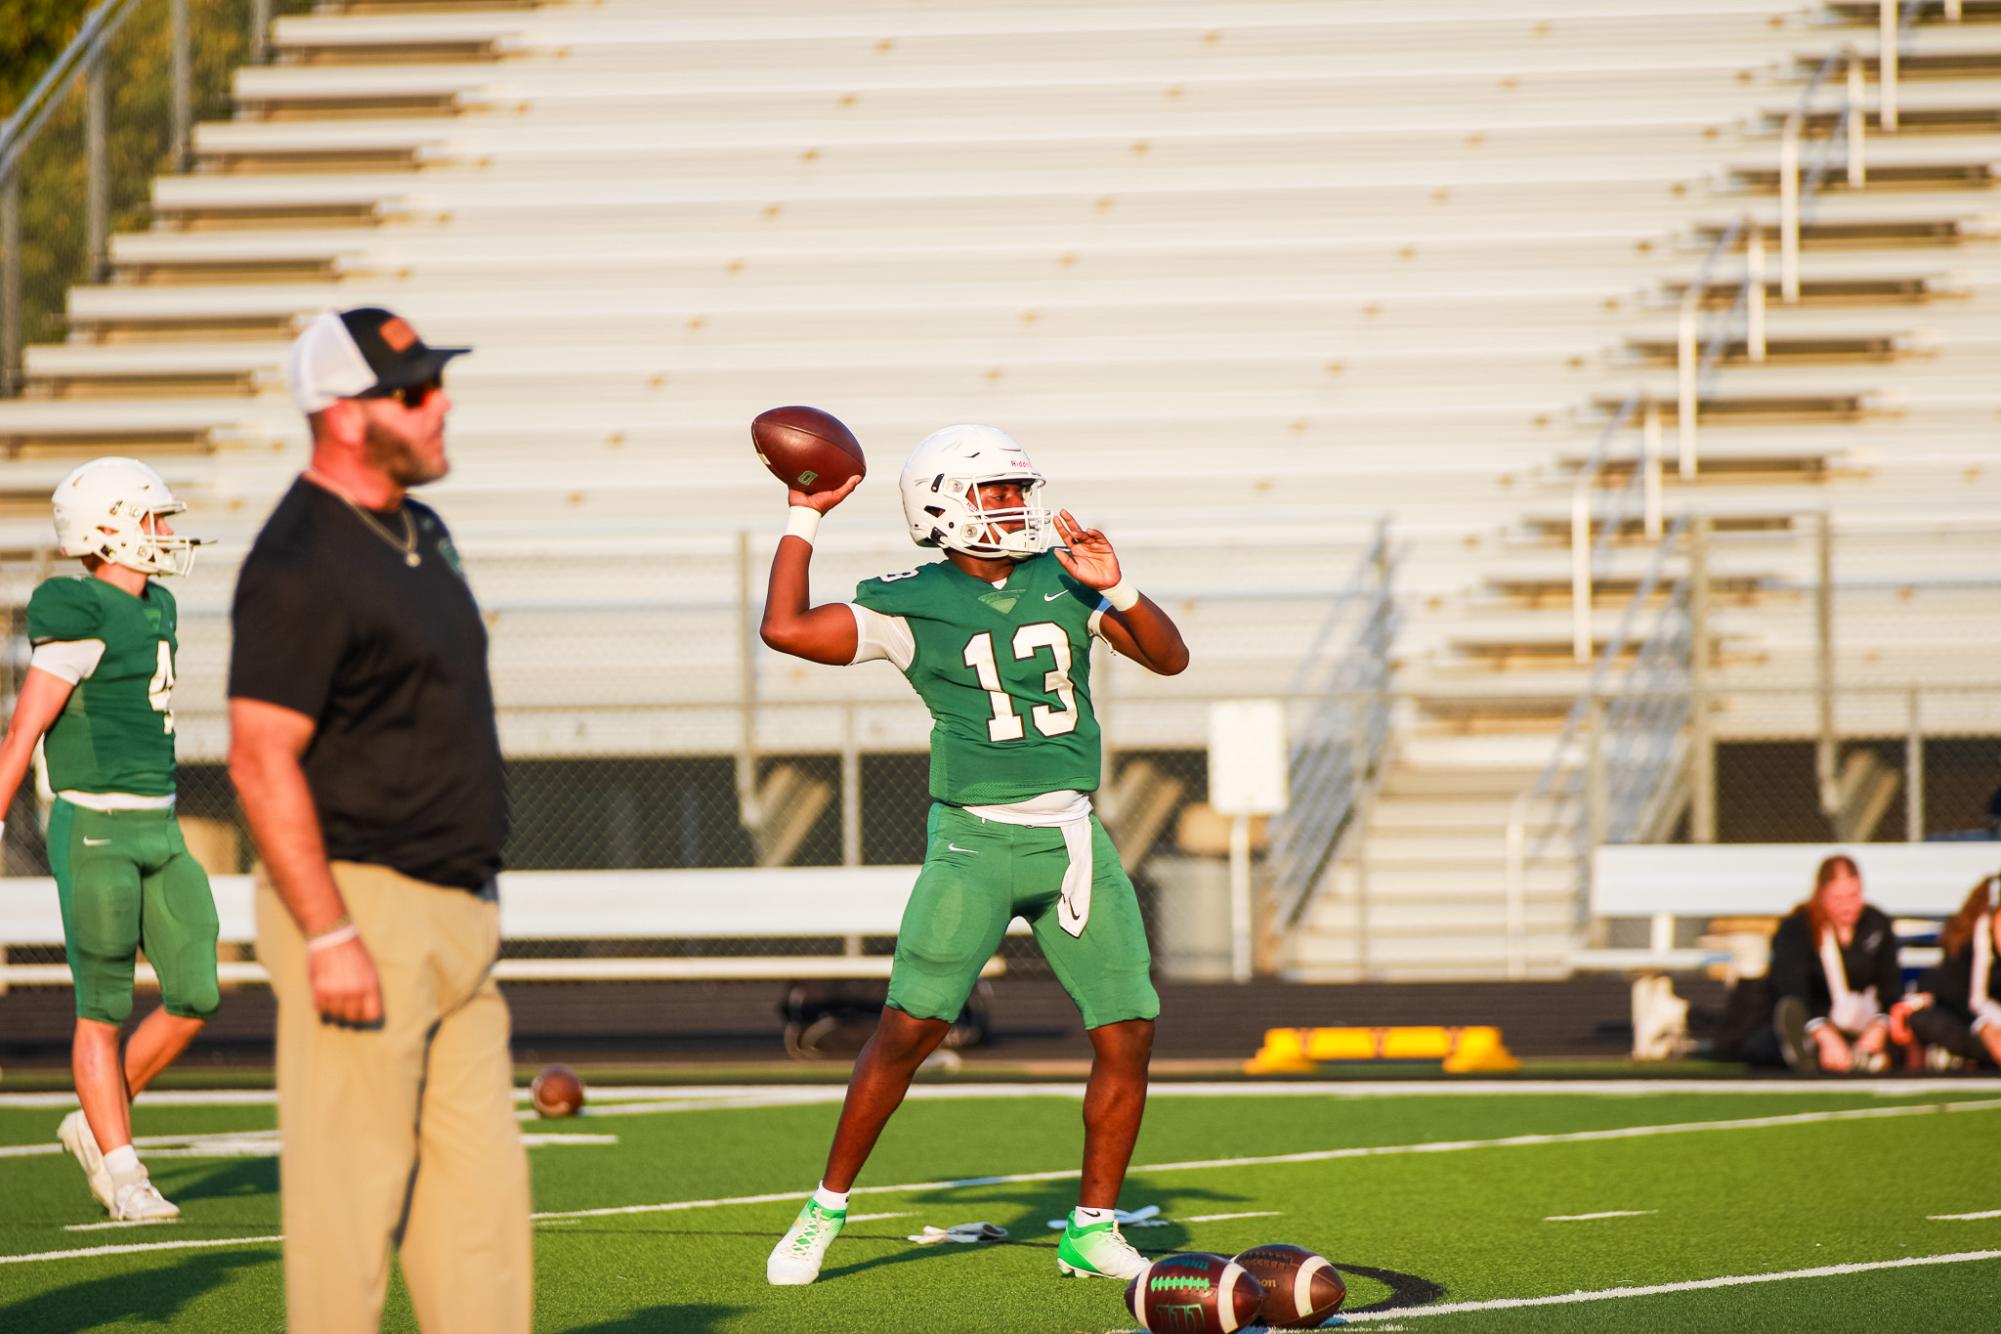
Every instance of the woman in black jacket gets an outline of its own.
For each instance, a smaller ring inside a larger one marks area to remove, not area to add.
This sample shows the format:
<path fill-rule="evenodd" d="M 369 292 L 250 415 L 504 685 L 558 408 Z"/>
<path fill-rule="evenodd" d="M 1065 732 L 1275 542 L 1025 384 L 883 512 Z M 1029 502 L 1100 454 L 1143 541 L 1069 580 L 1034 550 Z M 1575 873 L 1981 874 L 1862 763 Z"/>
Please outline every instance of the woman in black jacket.
<path fill-rule="evenodd" d="M 1893 1009 L 1893 1020 L 1917 1041 L 1972 1064 L 2001 1065 L 2001 970 L 1994 967 L 1997 946 L 2001 946 L 2001 914 L 1994 911 L 1995 878 L 1981 881 L 1941 932 L 1942 961 L 1920 977 L 1917 991 Z"/>
<path fill-rule="evenodd" d="M 1816 871 L 1814 892 L 1782 922 L 1772 941 L 1768 985 L 1774 1003 L 1770 1035 L 1755 1034 L 1747 1056 L 1808 1071 L 1877 1071 L 1887 1067 L 1890 1030 L 1887 1009 L 1903 992 L 1897 941 L 1891 919 L 1865 903 L 1859 869 L 1851 857 L 1839 854 L 1824 859 Z"/>

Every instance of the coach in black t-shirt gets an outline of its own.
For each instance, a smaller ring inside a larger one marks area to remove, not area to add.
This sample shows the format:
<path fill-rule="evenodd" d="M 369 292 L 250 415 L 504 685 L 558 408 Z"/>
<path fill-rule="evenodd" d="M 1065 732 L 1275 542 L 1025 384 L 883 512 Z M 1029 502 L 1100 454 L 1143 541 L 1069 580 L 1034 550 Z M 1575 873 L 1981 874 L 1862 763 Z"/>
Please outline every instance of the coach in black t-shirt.
<path fill-rule="evenodd" d="M 443 367 L 466 349 L 428 348 L 405 321 L 382 309 L 320 315 L 294 344 L 288 368 L 293 394 L 312 426 L 312 463 L 279 502 L 242 566 L 233 609 L 230 772 L 259 848 L 258 949 L 279 1000 L 278 1067 L 288 1330 L 301 1334 L 377 1330 L 392 1246 L 396 1246 L 421 1326 L 525 1334 L 533 1318 L 527 1168 L 513 1114 L 506 1006 L 490 973 L 500 945 L 495 884 L 508 822 L 483 623 L 444 523 L 406 490 L 445 476 Z"/>

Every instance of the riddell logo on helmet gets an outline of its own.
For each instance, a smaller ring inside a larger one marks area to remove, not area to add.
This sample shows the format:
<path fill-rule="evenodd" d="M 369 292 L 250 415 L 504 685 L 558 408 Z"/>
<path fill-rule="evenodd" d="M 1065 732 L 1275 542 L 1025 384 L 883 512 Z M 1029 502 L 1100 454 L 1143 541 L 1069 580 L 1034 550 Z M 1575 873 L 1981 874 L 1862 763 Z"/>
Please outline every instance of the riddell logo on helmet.
<path fill-rule="evenodd" d="M 393 317 L 382 324 L 378 333 L 385 344 L 393 351 L 400 353 L 406 351 L 417 342 L 417 335 L 402 317 Z"/>

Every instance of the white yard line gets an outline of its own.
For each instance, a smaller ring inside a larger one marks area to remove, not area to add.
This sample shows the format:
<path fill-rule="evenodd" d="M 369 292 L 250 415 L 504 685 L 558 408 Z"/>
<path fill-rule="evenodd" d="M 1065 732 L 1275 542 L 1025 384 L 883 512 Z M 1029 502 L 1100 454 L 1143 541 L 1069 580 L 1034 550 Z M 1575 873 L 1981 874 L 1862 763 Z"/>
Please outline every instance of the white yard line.
<path fill-rule="evenodd" d="M 846 1223 L 854 1223 L 885 1220 L 917 1216 L 917 1211 L 878 1213 L 866 1214 L 851 1214 L 846 1218 Z"/>
<path fill-rule="evenodd" d="M 1179 1221 L 1187 1223 L 1195 1223 L 1214 1222 L 1254 1218 L 1281 1216 L 1281 1211 L 1252 1211 L 1248 1212 L 1224 1213 L 1188 1217 Z"/>
<path fill-rule="evenodd" d="M 2001 1218 L 2001 1209 L 1967 1213 L 1936 1215 L 1927 1216 L 1927 1221 L 1977 1221 Z"/>
<path fill-rule="evenodd" d="M 133 1143 L 149 1159 L 204 1159 L 277 1157 L 283 1146 L 275 1130 L 201 1135 L 139 1137 Z M 523 1145 L 531 1148 L 618 1144 L 619 1136 L 607 1133 L 528 1132 L 521 1135 Z M 68 1150 L 58 1142 L 48 1142 L 0 1147 L 0 1158 L 14 1158 L 64 1155 Z"/>
<path fill-rule="evenodd" d="M 187 1240 L 168 1242 L 102 1246 L 50 1252 L 14 1255 L 0 1255 L 0 1265 L 71 1259 L 83 1259 L 116 1255 L 199 1248 L 275 1244 L 283 1242 L 282 1234 L 239 1238 Z"/>
<path fill-rule="evenodd" d="M 1542 1221 L 1551 1222 L 1592 1221 L 1606 1219 L 1645 1216 L 1655 1214 L 1656 1210 L 1616 1210 L 1572 1215 L 1564 1215 L 1546 1216 Z"/>
<path fill-rule="evenodd" d="M 163 1226 L 177 1223 L 178 1219 L 150 1219 L 152 1220 L 106 1221 L 86 1224 L 66 1225 L 63 1229 L 68 1232 L 82 1232 L 155 1226 Z"/>
<path fill-rule="evenodd" d="M 1730 1287 L 1917 1267 L 2001 1260 L 2001 1249 L 1815 1267 L 1804 1269 L 1551 1295 L 1531 1298 L 1514 1298 L 1448 1303 L 1435 1306 L 1405 1307 L 1345 1315 L 1344 1320 L 1350 1323 L 1391 1319 L 1402 1319 L 1625 1299 Z"/>
<path fill-rule="evenodd" d="M 1474 1150 L 1638 1139 L 1666 1135 L 1767 1128 L 1936 1114 L 1954 1109 L 2001 1110 L 2001 1099 L 1976 1103 L 1938 1104 L 1812 1112 L 1728 1120 L 1674 1123 L 1573 1132 L 1522 1135 L 1482 1140 L 1433 1141 L 1399 1145 L 1355 1147 L 1266 1156 L 1252 1156 L 1134 1165 L 1128 1175 L 1440 1153 Z M 798 1200 L 804 1193 L 796 1189 L 763 1194 L 543 1213 L 535 1217 L 592 1217 L 671 1212 Z M 1079 1177 L 1079 1171 L 1073 1169 L 855 1188 L 849 1194 L 887 1194 L 961 1189 L 978 1186 L 1064 1180 Z"/>
<path fill-rule="evenodd" d="M 1149 1091 L 1150 1098 L 1285 1097 L 1330 1097 L 1360 1099 L 1403 1096 L 1526 1096 L 1651 1097 L 1685 1095 L 1800 1095 L 1905 1097 L 1957 1092 L 2001 1094 L 2001 1077 L 1821 1081 L 1807 1080 L 1682 1080 L 1662 1079 L 1482 1081 L 1478 1080 L 1288 1081 L 1264 1083 L 1225 1081 L 1155 1083 Z M 779 1105 L 841 1101 L 846 1089 L 840 1084 L 776 1084 L 772 1085 L 668 1085 L 591 1087 L 587 1115 L 604 1113 L 608 1103 L 659 1100 L 702 1105 L 742 1098 Z M 1082 1097 L 1083 1083 L 919 1085 L 910 1089 L 910 1099 L 947 1101 L 970 1098 Z M 275 1093 L 267 1090 L 181 1090 L 143 1093 L 138 1102 L 150 1106 L 275 1106 Z M 0 1108 L 75 1108 L 74 1093 L 54 1092 L 0 1092 Z M 528 1091 L 516 1090 L 516 1102 L 527 1103 Z"/>

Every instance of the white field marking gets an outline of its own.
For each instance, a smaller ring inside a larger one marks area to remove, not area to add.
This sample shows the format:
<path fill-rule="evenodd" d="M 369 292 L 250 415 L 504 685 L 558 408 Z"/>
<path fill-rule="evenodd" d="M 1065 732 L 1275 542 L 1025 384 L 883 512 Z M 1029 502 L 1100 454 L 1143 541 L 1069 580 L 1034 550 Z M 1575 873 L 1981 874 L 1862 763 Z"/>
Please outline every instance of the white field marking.
<path fill-rule="evenodd" d="M 885 1220 L 916 1216 L 916 1211 L 896 1212 L 848 1215 L 846 1223 L 853 1223 Z"/>
<path fill-rule="evenodd" d="M 1655 1214 L 1657 1210 L 1615 1210 L 1571 1215 L 1546 1216 L 1542 1221 L 1549 1222 L 1591 1221 L 1605 1219 L 1645 1216 Z"/>
<path fill-rule="evenodd" d="M 1188 1223 L 1198 1223 L 1281 1216 L 1281 1211 L 1251 1211 L 1247 1212 L 1226 1213 L 1192 1216 L 1179 1221 Z"/>
<path fill-rule="evenodd" d="M 1490 1148 L 1508 1148 L 1649 1138 L 1663 1135 L 1797 1126 L 1853 1120 L 1894 1118 L 1959 1110 L 2001 1110 L 2001 1099 L 1975 1103 L 1937 1104 L 1812 1112 L 1728 1120 L 1659 1124 L 1585 1131 L 1519 1135 L 1494 1139 L 1419 1142 L 1414 1144 L 1354 1147 L 1284 1154 L 1134 1165 L 1128 1175 L 1454 1152 Z M 798 1200 L 803 1192 L 795 1190 L 754 1195 L 541 1213 L 535 1218 L 594 1217 L 671 1212 Z M 1074 1179 L 1082 1173 L 1071 1169 L 891 1185 L 852 1188 L 854 1194 L 891 1194 Z"/>
<path fill-rule="evenodd" d="M 139 1137 L 132 1142 L 149 1159 L 202 1159 L 278 1157 L 282 1147 L 276 1131 L 256 1131 L 201 1135 Z M 525 1148 L 618 1144 L 619 1136 L 612 1134 L 565 1133 L 525 1133 L 520 1137 Z M 52 1142 L 0 1147 L 0 1158 L 59 1156 L 68 1152 L 62 1144 Z"/>
<path fill-rule="evenodd" d="M 125 1244 L 26 1254 L 0 1255 L 0 1265 L 59 1260 L 92 1258 L 106 1256 L 186 1249 L 283 1243 L 282 1234 L 238 1238 L 181 1240 L 169 1242 Z"/>
<path fill-rule="evenodd" d="M 1149 1088 L 1151 1098 L 1280 1097 L 1331 1097 L 1359 1099 L 1416 1095 L 1440 1097 L 1521 1096 L 1651 1097 L 1681 1095 L 1795 1095 L 1909 1097 L 1955 1092 L 2001 1093 L 2001 1077 L 1840 1081 L 1836 1084 L 1796 1080 L 1726 1080 L 1481 1081 L 1451 1080 L 1228 1082 L 1160 1082 Z M 756 1097 L 774 1104 L 840 1101 L 845 1095 L 844 1085 L 591 1086 L 589 1114 L 601 1114 L 609 1100 L 668 1100 L 697 1103 Z M 1083 1083 L 1022 1084 L 915 1085 L 907 1095 L 914 1100 L 954 1100 L 966 1098 L 1082 1097 Z M 268 1090 L 179 1090 L 141 1093 L 138 1102 L 147 1106 L 275 1106 L 276 1094 Z M 73 1092 L 0 1092 L 0 1108 L 76 1108 Z M 514 1091 L 515 1101 L 526 1104 L 529 1096 L 526 1089 Z"/>
<path fill-rule="evenodd" d="M 1938 1215 L 1927 1216 L 1927 1221 L 1977 1221 L 2001 1218 L 2001 1209 L 1958 1214 Z"/>
<path fill-rule="evenodd" d="M 1401 1319 L 1623 1299 L 1729 1287 L 1917 1267 L 2001 1260 L 2001 1249 L 1815 1267 L 1805 1269 L 1576 1292 L 1538 1297 L 1459 1302 L 1432 1306 L 1399 1308 L 1374 1312 L 1360 1312 L 1343 1317 L 1349 1323 L 1387 1319 Z"/>

